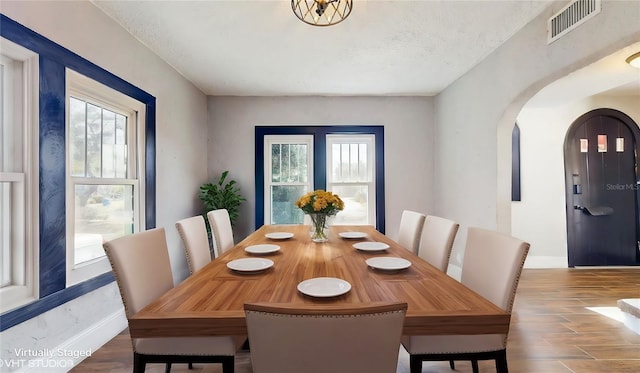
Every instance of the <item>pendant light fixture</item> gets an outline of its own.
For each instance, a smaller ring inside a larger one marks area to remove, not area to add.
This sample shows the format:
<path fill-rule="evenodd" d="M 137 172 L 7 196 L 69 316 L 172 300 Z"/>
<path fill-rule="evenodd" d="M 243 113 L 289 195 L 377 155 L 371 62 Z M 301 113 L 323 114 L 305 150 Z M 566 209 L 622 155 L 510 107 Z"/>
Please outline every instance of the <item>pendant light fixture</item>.
<path fill-rule="evenodd" d="M 341 22 L 348 17 L 352 9 L 353 0 L 291 0 L 292 9 L 295 15 L 302 21 L 308 24 L 316 26 L 330 26 Z"/>

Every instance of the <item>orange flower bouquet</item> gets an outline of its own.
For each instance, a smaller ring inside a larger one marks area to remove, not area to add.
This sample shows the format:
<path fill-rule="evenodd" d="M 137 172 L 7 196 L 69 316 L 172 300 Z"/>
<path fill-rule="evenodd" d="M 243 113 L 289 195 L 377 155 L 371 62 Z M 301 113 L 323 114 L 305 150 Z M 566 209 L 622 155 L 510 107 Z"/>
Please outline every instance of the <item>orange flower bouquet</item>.
<path fill-rule="evenodd" d="M 312 224 L 310 234 L 312 241 L 317 242 L 326 242 L 328 239 L 328 218 L 335 215 L 340 211 L 344 209 L 344 203 L 339 196 L 330 192 L 322 190 L 316 190 L 300 197 L 296 202 L 296 206 L 302 210 L 306 214 L 310 216 Z"/>

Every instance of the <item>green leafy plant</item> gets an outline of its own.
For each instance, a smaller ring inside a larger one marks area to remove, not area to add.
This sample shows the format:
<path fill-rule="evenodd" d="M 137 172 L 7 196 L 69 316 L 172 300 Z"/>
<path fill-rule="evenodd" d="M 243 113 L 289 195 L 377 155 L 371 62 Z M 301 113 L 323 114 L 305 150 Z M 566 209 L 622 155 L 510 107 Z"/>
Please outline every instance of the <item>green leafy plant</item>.
<path fill-rule="evenodd" d="M 240 193 L 240 188 L 237 186 L 236 181 L 231 179 L 226 181 L 229 171 L 224 171 L 218 180 L 211 183 L 206 183 L 200 186 L 200 190 L 199 197 L 203 202 L 205 209 L 204 213 L 205 215 L 210 211 L 220 209 L 227 209 L 232 224 L 234 224 L 239 214 L 239 207 L 242 202 L 246 200 Z"/>

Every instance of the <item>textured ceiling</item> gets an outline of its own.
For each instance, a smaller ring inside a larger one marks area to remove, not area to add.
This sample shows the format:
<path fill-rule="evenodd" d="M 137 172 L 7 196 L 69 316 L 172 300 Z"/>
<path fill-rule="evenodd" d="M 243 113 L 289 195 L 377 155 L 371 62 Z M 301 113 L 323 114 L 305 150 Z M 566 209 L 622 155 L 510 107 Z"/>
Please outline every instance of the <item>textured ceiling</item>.
<path fill-rule="evenodd" d="M 208 95 L 277 96 L 286 95 L 434 95 L 441 91 L 479 62 L 550 5 L 548 0 L 455 1 L 451 0 L 402 1 L 354 0 L 354 8 L 349 18 L 340 24 L 328 27 L 309 26 L 298 20 L 291 11 L 289 0 L 235 1 L 206 0 L 202 1 L 153 1 L 93 0 L 94 4 L 111 17 Z"/>

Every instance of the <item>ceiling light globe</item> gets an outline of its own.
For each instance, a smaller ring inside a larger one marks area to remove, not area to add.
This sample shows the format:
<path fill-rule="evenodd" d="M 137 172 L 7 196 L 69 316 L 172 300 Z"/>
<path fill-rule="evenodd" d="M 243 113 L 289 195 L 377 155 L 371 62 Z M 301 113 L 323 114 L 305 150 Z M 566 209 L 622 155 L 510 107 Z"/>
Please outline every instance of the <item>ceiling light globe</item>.
<path fill-rule="evenodd" d="M 630 64 L 632 66 L 636 68 L 640 68 L 640 52 L 638 52 L 630 56 L 626 59 L 626 62 Z"/>

